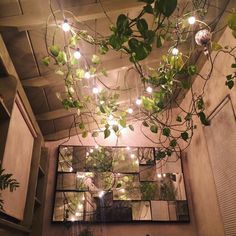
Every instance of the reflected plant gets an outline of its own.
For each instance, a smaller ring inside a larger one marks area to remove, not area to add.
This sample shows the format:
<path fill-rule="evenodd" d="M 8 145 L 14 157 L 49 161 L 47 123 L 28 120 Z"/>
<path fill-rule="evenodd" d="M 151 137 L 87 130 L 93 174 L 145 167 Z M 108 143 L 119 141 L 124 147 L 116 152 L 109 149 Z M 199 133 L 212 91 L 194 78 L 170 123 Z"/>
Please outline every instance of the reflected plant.
<path fill-rule="evenodd" d="M 1 168 L 3 167 L 0 165 L 0 191 L 2 191 L 6 189 L 9 189 L 11 193 L 12 192 L 15 191 L 19 186 L 19 184 L 16 179 L 12 178 L 13 175 L 12 174 L 8 174 L 4 173 L 5 171 L 6 170 Z M 3 211 L 4 211 L 4 201 L 1 197 L 1 192 L 0 195 L 0 210 Z"/>
<path fill-rule="evenodd" d="M 158 197 L 158 186 L 156 182 L 152 183 L 153 182 L 142 182 L 140 186 L 141 195 L 141 199 L 144 200 L 156 200 Z"/>

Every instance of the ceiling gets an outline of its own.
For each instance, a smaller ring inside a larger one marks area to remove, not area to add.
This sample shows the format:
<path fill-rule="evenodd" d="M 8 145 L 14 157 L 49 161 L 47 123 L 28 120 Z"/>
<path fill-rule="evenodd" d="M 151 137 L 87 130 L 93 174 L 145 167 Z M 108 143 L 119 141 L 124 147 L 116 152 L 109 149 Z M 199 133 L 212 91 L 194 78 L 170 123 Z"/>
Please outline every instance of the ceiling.
<path fill-rule="evenodd" d="M 42 132 L 46 140 L 52 140 L 62 138 L 68 136 L 69 130 L 74 120 L 74 112 L 69 112 L 63 109 L 61 102 L 56 96 L 56 93 L 64 90 L 63 82 L 61 78 L 53 73 L 53 68 L 44 66 L 41 61 L 43 57 L 47 54 L 45 42 L 45 23 L 50 12 L 48 0 L 0 0 L 0 30 L 5 43 L 33 110 Z M 108 36 L 110 23 L 116 21 L 117 16 L 121 13 L 129 14 L 130 17 L 135 16 L 142 9 L 143 3 L 132 0 L 123 1 L 119 0 L 104 0 L 100 1 L 88 0 L 69 0 L 59 1 L 53 0 L 52 5 L 53 9 L 62 9 L 71 11 L 81 22 L 78 26 L 86 30 L 95 36 L 100 34 L 104 36 Z M 123 93 L 121 102 L 126 103 L 138 94 L 137 87 L 141 86 L 134 71 L 128 69 L 131 65 L 128 58 L 121 53 L 111 51 L 102 58 L 103 64 L 108 72 L 109 78 L 102 78 L 103 82 L 114 88 L 118 86 L 125 88 L 134 88 L 129 95 Z M 212 28 L 215 26 L 219 19 L 220 14 L 227 4 L 228 1 L 221 1 L 217 2 L 210 0 L 205 2 L 207 2 L 209 10 L 207 17 L 207 22 L 213 22 Z M 150 56 L 141 63 L 149 65 L 154 65 L 159 62 L 161 53 L 160 50 L 154 49 Z M 79 46 L 85 56 L 89 57 L 97 51 L 96 47 L 81 42 Z M 52 32 L 49 26 L 48 33 L 48 39 L 51 39 Z M 182 50 L 186 50 L 190 45 L 185 45 Z M 123 80 L 125 75 L 126 81 Z M 105 16 L 109 15 L 109 19 Z"/>

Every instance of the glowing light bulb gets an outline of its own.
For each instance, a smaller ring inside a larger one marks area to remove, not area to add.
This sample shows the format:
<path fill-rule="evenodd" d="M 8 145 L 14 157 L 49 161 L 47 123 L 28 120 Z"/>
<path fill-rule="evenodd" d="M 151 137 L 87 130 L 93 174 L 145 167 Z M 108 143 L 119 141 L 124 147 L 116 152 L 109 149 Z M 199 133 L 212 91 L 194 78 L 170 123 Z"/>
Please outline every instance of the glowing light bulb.
<path fill-rule="evenodd" d="M 80 210 L 84 209 L 83 208 L 83 205 L 82 204 L 78 204 L 77 208 Z"/>
<path fill-rule="evenodd" d="M 99 93 L 99 89 L 96 87 L 94 87 L 92 91 L 93 91 L 94 94 L 98 94 Z"/>
<path fill-rule="evenodd" d="M 139 161 L 137 159 L 135 162 L 136 165 L 139 165 Z"/>
<path fill-rule="evenodd" d="M 76 212 L 75 214 L 77 217 L 82 215 L 81 214 L 80 212 Z"/>
<path fill-rule="evenodd" d="M 105 103 L 102 99 L 100 102 L 101 106 L 102 105 Z"/>
<path fill-rule="evenodd" d="M 95 145 L 95 149 L 98 149 L 99 147 L 99 145 Z"/>
<path fill-rule="evenodd" d="M 188 18 L 188 22 L 191 26 L 192 25 L 196 22 L 196 18 L 193 16 L 192 16 Z"/>
<path fill-rule="evenodd" d="M 100 199 L 101 198 L 105 195 L 105 192 L 104 191 L 100 191 L 98 195 Z"/>
<path fill-rule="evenodd" d="M 90 149 L 90 153 L 93 153 L 94 150 L 92 149 Z"/>
<path fill-rule="evenodd" d="M 127 111 L 130 115 L 131 114 L 133 113 L 133 109 L 132 108 L 128 108 Z"/>
<path fill-rule="evenodd" d="M 128 150 L 130 150 L 130 147 L 128 146 L 125 148 Z"/>
<path fill-rule="evenodd" d="M 152 93 L 153 90 L 152 87 L 148 86 L 146 89 L 146 90 L 148 93 Z"/>
<path fill-rule="evenodd" d="M 72 166 L 71 168 L 70 166 L 69 171 L 72 172 L 73 170 Z"/>
<path fill-rule="evenodd" d="M 81 58 L 81 54 L 78 48 L 74 53 L 73 56 L 74 54 L 74 58 L 79 59 Z"/>
<path fill-rule="evenodd" d="M 131 154 L 130 156 L 133 160 L 135 158 L 135 154 Z"/>
<path fill-rule="evenodd" d="M 158 179 L 159 178 L 162 178 L 162 175 L 161 174 L 157 174 Z"/>
<path fill-rule="evenodd" d="M 172 54 L 175 56 L 178 55 L 179 51 L 177 48 L 173 48 L 172 50 Z"/>
<path fill-rule="evenodd" d="M 123 193 L 125 193 L 125 189 L 120 189 L 119 191 Z"/>
<path fill-rule="evenodd" d="M 68 22 L 67 20 L 63 20 L 65 21 L 62 23 L 62 27 L 63 31 L 67 32 L 70 31 L 71 27 Z"/>
<path fill-rule="evenodd" d="M 164 172 L 163 177 L 166 177 L 166 174 Z"/>
<path fill-rule="evenodd" d="M 137 105 L 141 105 L 142 101 L 140 98 L 137 98 L 136 103 Z"/>
<path fill-rule="evenodd" d="M 74 222 L 75 220 L 75 218 L 73 217 L 71 217 L 71 221 Z"/>
<path fill-rule="evenodd" d="M 85 71 L 84 78 L 86 79 L 90 79 L 91 77 L 91 75 L 89 71 L 87 71 L 86 73 Z"/>
<path fill-rule="evenodd" d="M 86 156 L 89 156 L 89 152 L 86 152 Z"/>

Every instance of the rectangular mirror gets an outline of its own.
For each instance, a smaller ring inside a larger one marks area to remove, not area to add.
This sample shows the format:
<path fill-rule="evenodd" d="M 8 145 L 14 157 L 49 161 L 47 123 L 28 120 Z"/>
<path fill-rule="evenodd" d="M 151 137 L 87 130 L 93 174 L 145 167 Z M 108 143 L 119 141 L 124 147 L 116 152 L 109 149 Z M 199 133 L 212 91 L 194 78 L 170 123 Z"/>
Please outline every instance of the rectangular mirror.
<path fill-rule="evenodd" d="M 57 173 L 57 182 L 55 192 L 55 197 L 53 217 L 54 222 L 76 221 L 83 222 L 132 222 L 141 221 L 145 222 L 150 221 L 189 221 L 188 207 L 185 188 L 184 179 L 181 166 L 181 160 L 174 155 L 168 158 L 159 159 L 155 157 L 156 152 L 156 148 L 132 147 L 91 147 L 69 146 L 60 146 L 59 151 Z"/>

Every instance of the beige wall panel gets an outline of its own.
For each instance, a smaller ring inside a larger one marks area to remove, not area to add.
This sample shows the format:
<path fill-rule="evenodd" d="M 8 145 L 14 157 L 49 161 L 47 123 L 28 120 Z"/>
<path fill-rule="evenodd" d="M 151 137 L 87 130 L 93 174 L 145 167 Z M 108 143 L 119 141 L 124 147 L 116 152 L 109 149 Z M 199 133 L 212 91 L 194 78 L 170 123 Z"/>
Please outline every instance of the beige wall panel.
<path fill-rule="evenodd" d="M 34 141 L 34 137 L 29 128 L 23 116 L 19 105 L 15 103 L 13 109 L 9 129 L 5 151 L 3 159 L 3 167 L 7 173 L 12 173 L 14 178 L 20 183 L 20 187 L 16 191 L 12 193 L 7 190 L 3 191 L 2 195 L 4 200 L 4 205 L 5 213 L 20 220 L 23 220 L 24 211 L 26 200 L 30 170 L 32 153 Z"/>

